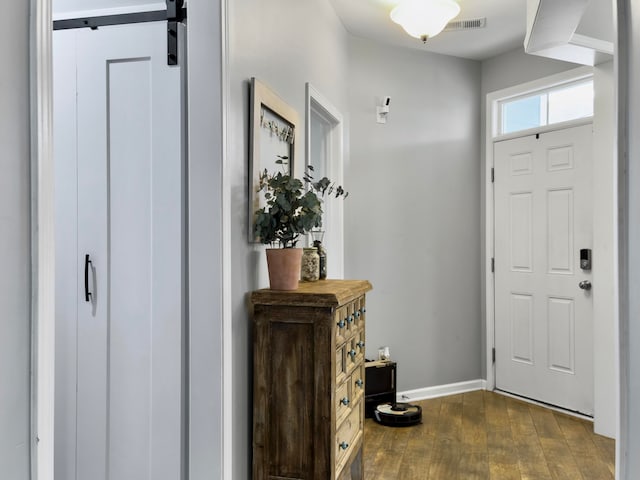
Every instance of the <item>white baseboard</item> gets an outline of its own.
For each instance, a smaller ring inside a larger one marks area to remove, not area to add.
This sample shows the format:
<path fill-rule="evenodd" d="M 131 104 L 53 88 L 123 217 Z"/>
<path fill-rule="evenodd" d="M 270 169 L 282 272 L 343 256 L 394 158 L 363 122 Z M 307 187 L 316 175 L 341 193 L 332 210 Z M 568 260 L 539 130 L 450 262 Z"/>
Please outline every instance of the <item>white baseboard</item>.
<path fill-rule="evenodd" d="M 422 400 L 457 394 L 486 389 L 486 380 L 480 379 L 469 381 L 423 388 L 405 391 L 401 392 L 397 392 L 396 397 L 397 401 L 404 402 Z"/>

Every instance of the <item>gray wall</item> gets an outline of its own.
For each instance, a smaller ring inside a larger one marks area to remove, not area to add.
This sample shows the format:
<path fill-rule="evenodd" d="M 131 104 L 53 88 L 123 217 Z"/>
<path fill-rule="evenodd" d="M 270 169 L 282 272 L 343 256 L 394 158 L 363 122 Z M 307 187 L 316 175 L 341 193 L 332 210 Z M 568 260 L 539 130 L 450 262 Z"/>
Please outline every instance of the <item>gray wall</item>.
<path fill-rule="evenodd" d="M 248 0 L 229 0 L 229 74 L 227 173 L 230 189 L 229 211 L 231 230 L 231 277 L 233 377 L 233 479 L 250 479 L 251 449 L 251 386 L 252 382 L 250 320 L 247 309 L 247 294 L 254 289 L 268 287 L 264 247 L 247 243 L 247 211 L 249 79 L 254 76 L 269 86 L 297 111 L 301 120 L 300 131 L 296 139 L 296 171 L 301 173 L 304 150 L 305 83 L 310 82 L 337 108 L 346 114 L 347 55 L 346 32 L 334 12 L 328 0 L 309 0 L 305 2 Z"/>
<path fill-rule="evenodd" d="M 392 358 L 398 362 L 398 389 L 402 391 L 477 379 L 481 377 L 480 354 L 479 222 L 480 133 L 479 129 L 480 85 L 480 63 L 469 60 L 391 47 L 351 36 L 349 43 L 349 67 L 350 161 L 345 168 L 345 186 L 351 193 L 345 204 L 345 277 L 370 279 L 374 288 L 368 299 L 367 358 L 376 358 L 378 346 L 389 346 Z M 384 95 L 392 97 L 386 125 L 376 123 L 375 107 Z"/>
<path fill-rule="evenodd" d="M 482 62 L 482 70 L 481 89 L 483 97 L 488 93 L 548 76 L 580 66 L 575 64 L 533 55 L 526 55 L 522 47 L 492 58 Z"/>
<path fill-rule="evenodd" d="M 7 46 L 0 74 L 0 174 L 0 477 L 14 480 L 29 479 L 29 428 L 30 396 L 29 377 L 30 349 L 30 179 L 29 114 L 30 110 L 29 89 L 29 2 L 20 2 L 12 7 L 11 19 L 0 31 L 0 44 Z"/>

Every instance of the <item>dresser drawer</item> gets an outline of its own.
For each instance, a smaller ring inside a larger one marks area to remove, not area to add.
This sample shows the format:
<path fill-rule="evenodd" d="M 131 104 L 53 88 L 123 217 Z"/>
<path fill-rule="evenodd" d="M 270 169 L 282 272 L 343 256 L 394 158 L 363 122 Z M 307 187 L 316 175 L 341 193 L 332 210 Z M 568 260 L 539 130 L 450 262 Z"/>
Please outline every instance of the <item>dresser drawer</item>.
<path fill-rule="evenodd" d="M 347 358 L 347 344 L 345 344 L 340 347 L 338 347 L 336 351 L 335 368 L 335 372 L 336 384 L 340 384 L 345 378 L 347 374 L 348 367 Z"/>
<path fill-rule="evenodd" d="M 353 450 L 362 435 L 363 425 L 363 402 L 359 402 L 352 410 L 349 415 L 339 428 L 336 435 L 336 478 L 337 478 L 350 454 Z"/>
<path fill-rule="evenodd" d="M 364 330 L 359 330 L 355 335 L 352 342 L 353 348 L 356 352 L 355 359 L 356 362 L 363 362 L 365 353 L 365 334 Z"/>
<path fill-rule="evenodd" d="M 356 309 L 355 302 L 354 300 L 346 305 L 347 324 L 350 332 L 351 333 L 356 330 L 356 317 L 355 313 Z"/>
<path fill-rule="evenodd" d="M 365 368 L 363 364 L 360 364 L 352 374 L 350 378 L 351 384 L 351 392 L 353 403 L 357 403 L 364 394 L 365 390 Z"/>
<path fill-rule="evenodd" d="M 364 329 L 366 309 L 365 304 L 365 298 L 364 295 L 353 302 L 352 307 L 353 305 L 353 310 L 354 320 L 353 325 L 355 329 Z"/>
<path fill-rule="evenodd" d="M 342 384 L 336 389 L 336 425 L 339 427 L 344 418 L 351 412 L 353 403 L 352 394 L 352 387 L 350 381 L 347 381 Z"/>
<path fill-rule="evenodd" d="M 350 323 L 348 322 L 349 318 L 347 305 L 336 309 L 334 318 L 336 337 L 336 344 L 340 344 L 344 342 L 348 337 L 350 333 Z"/>
<path fill-rule="evenodd" d="M 355 332 L 364 328 L 365 310 L 365 300 L 363 296 L 337 309 L 335 314 L 336 334 L 336 343 L 338 344 L 353 336 Z"/>
<path fill-rule="evenodd" d="M 357 341 L 355 337 L 353 337 L 349 340 L 348 340 L 344 347 L 346 356 L 346 373 L 349 374 L 352 372 L 359 362 L 360 358 L 358 352 Z"/>

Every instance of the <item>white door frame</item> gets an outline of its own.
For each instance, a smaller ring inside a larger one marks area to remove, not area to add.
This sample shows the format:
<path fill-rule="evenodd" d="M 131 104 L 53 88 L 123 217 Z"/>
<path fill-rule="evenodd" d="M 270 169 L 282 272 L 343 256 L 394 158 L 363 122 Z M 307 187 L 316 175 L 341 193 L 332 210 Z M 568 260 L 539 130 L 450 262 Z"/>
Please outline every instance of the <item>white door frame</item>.
<path fill-rule="evenodd" d="M 485 250 L 484 255 L 485 275 L 484 279 L 485 285 L 486 343 L 486 355 L 487 389 L 491 390 L 495 389 L 495 370 L 493 362 L 492 351 L 494 347 L 495 323 L 495 305 L 494 276 L 491 270 L 491 261 L 495 254 L 494 249 L 494 187 L 492 181 L 492 170 L 494 166 L 494 143 L 498 140 L 504 140 L 576 125 L 585 122 L 564 122 L 561 126 L 556 125 L 532 129 L 505 135 L 498 136 L 499 108 L 500 101 L 532 92 L 557 84 L 565 83 L 569 81 L 592 76 L 592 67 L 580 67 L 572 70 L 497 91 L 487 94 L 486 103 L 485 159 L 485 173 L 484 180 L 486 186 L 485 193 Z"/>
<path fill-rule="evenodd" d="M 228 102 L 226 0 L 189 0 L 188 48 L 190 61 L 188 76 L 188 115 L 189 121 L 188 140 L 189 224 L 188 231 L 189 253 L 189 392 L 188 459 L 190 480 L 213 478 L 231 479 L 232 455 L 231 416 L 223 413 L 231 410 L 231 327 L 229 237 L 229 199 L 229 185 L 225 165 L 225 109 Z M 31 17 L 30 54 L 31 94 L 31 169 L 32 293 L 31 480 L 54 480 L 55 312 L 54 174 L 52 136 L 52 17 L 51 0 L 30 0 Z M 213 210 L 221 215 L 210 215 Z"/>
<path fill-rule="evenodd" d="M 36 480 L 54 480 L 54 434 L 55 326 L 55 237 L 54 224 L 55 214 L 52 118 L 53 114 L 52 63 L 52 21 L 51 0 L 31 0 L 30 62 L 31 102 L 31 205 L 32 310 L 31 320 L 32 330 L 31 354 L 32 362 L 31 399 L 31 479 Z"/>
<path fill-rule="evenodd" d="M 492 391 L 495 387 L 495 368 L 492 352 L 495 345 L 495 300 L 494 275 L 491 269 L 491 260 L 494 256 L 494 187 L 491 179 L 494 162 L 493 147 L 495 141 L 554 130 L 591 122 L 591 119 L 567 122 L 550 126 L 518 132 L 513 134 L 498 136 L 499 106 L 499 101 L 549 87 L 558 84 L 591 76 L 593 72 L 592 67 L 580 67 L 568 71 L 516 86 L 493 92 L 487 95 L 486 104 L 486 111 L 485 176 L 484 181 L 486 186 L 485 195 L 485 251 L 483 255 L 485 268 L 485 274 L 483 280 L 485 284 L 486 344 L 486 355 L 487 389 Z M 604 386 L 598 384 L 598 376 L 594 377 L 594 387 L 595 391 Z M 594 332 L 594 343 L 599 341 L 600 337 Z M 617 360 L 618 355 L 616 343 L 614 354 Z M 597 346 L 594 351 L 598 350 Z"/>
<path fill-rule="evenodd" d="M 343 168 L 344 145 L 343 135 L 344 128 L 342 115 L 338 109 L 310 83 L 306 83 L 305 108 L 305 115 L 306 119 L 305 126 L 306 141 L 305 162 L 306 167 L 311 164 L 311 112 L 315 111 L 334 127 L 331 132 L 330 144 L 331 148 L 330 155 L 331 161 L 327 169 L 326 176 L 339 185 L 343 184 Z M 330 251 L 332 267 L 331 278 L 343 278 L 344 274 L 344 219 L 343 201 L 333 202 L 330 207 L 333 221 L 340 226 L 335 233 L 335 239 L 340 246 L 338 251 Z"/>

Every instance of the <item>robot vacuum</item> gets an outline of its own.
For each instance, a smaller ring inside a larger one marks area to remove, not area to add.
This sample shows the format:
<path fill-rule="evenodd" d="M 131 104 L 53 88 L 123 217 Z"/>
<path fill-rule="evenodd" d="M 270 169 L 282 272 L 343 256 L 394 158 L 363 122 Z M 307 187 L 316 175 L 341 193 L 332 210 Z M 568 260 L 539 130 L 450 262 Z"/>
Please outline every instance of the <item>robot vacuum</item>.
<path fill-rule="evenodd" d="M 386 426 L 398 427 L 411 426 L 421 423 L 422 417 L 422 408 L 419 406 L 406 403 L 397 403 L 384 403 L 377 406 L 374 411 L 374 419 L 379 423 Z"/>

